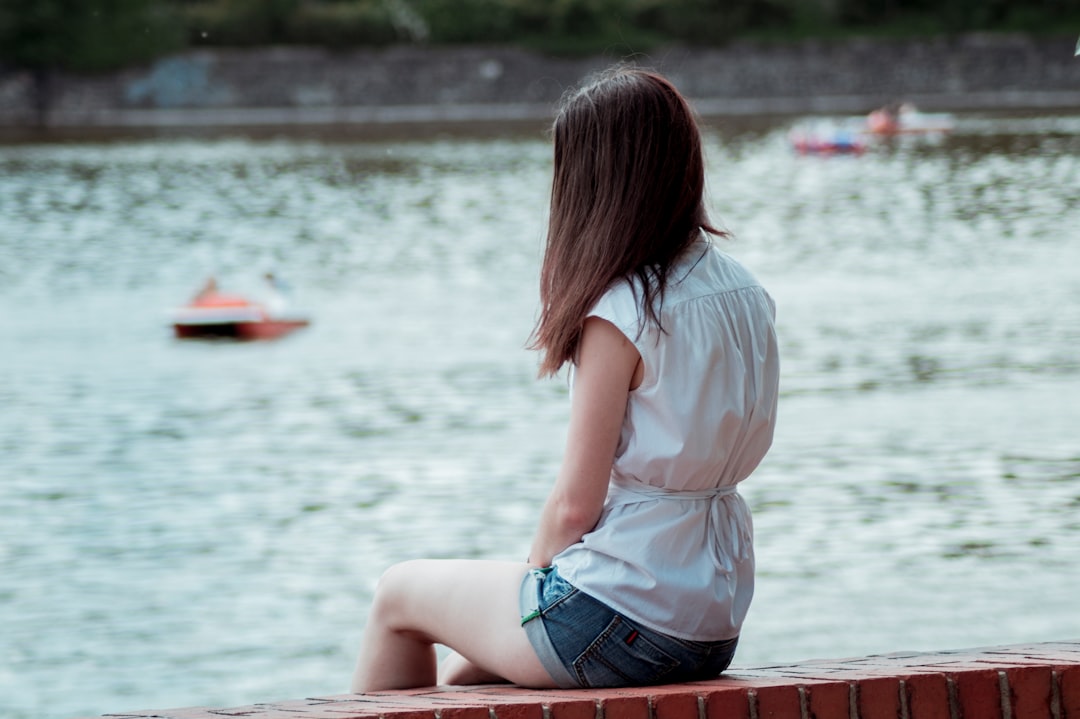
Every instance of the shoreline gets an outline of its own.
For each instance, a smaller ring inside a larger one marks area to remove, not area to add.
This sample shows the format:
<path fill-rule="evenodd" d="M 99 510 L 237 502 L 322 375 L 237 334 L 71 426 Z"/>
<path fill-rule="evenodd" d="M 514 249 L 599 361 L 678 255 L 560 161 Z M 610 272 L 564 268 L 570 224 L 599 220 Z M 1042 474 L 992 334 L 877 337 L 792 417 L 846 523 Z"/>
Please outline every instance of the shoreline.
<path fill-rule="evenodd" d="M 542 122 L 554 117 L 554 103 L 468 104 L 433 104 L 388 106 L 212 108 L 112 109 L 52 114 L 47 129 L 201 128 L 319 126 L 456 124 L 461 123 L 523 123 Z M 836 95 L 817 97 L 728 98 L 690 98 L 696 110 L 703 118 L 777 117 L 803 115 L 858 114 L 874 107 L 875 97 L 860 95 Z M 945 112 L 1052 110 L 1057 111 L 1080 110 L 1080 90 L 1072 91 L 1016 91 L 905 95 L 906 99 L 925 111 Z"/>
<path fill-rule="evenodd" d="M 48 81 L 46 110 L 32 72 L 0 68 L 0 131 L 6 135 L 55 131 L 302 127 L 383 128 L 440 124 L 535 123 L 550 120 L 562 94 L 586 76 L 619 61 L 610 57 L 554 58 L 511 47 L 395 47 L 338 52 L 308 47 L 195 50 L 159 59 L 149 65 L 96 75 L 54 74 Z M 960 37 L 894 41 L 851 40 L 829 43 L 814 41 L 783 45 L 737 43 L 721 48 L 669 48 L 639 61 L 664 73 L 687 95 L 703 118 L 865 113 L 887 102 L 905 100 L 931 112 L 1050 110 L 1080 110 L 1080 59 L 1073 56 L 1072 37 L 1050 38 L 974 34 Z"/>

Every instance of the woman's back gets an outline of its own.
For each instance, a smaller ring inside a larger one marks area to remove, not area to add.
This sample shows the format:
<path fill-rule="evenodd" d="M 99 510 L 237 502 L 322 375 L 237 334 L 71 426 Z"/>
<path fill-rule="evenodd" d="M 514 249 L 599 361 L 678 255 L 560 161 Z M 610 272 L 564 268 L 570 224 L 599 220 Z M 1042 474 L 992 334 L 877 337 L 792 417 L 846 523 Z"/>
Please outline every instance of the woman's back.
<path fill-rule="evenodd" d="M 595 529 L 555 558 L 555 567 L 573 584 L 649 627 L 688 639 L 719 640 L 737 636 L 753 591 L 752 531 L 749 510 L 733 488 L 756 468 L 771 444 L 775 420 L 779 368 L 772 299 L 748 271 L 704 238 L 693 243 L 674 266 L 659 313 L 663 330 L 648 322 L 642 330 L 641 292 L 627 282 L 618 283 L 602 297 L 590 314 L 611 322 L 631 340 L 641 355 L 644 368 L 642 383 L 630 393 L 604 511 Z"/>

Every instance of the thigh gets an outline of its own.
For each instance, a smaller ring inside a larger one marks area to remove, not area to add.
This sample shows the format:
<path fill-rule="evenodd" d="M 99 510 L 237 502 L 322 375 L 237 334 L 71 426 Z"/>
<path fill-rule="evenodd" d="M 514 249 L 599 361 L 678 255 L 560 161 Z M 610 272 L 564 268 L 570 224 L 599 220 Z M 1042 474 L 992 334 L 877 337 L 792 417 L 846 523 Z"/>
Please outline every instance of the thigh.
<path fill-rule="evenodd" d="M 395 630 L 418 635 L 431 642 L 448 646 L 477 667 L 520 685 L 536 687 L 552 687 L 554 683 L 540 662 L 522 626 L 518 601 L 521 582 L 529 566 L 523 563 L 476 560 L 416 560 L 393 566 L 380 581 L 379 591 L 393 608 Z"/>

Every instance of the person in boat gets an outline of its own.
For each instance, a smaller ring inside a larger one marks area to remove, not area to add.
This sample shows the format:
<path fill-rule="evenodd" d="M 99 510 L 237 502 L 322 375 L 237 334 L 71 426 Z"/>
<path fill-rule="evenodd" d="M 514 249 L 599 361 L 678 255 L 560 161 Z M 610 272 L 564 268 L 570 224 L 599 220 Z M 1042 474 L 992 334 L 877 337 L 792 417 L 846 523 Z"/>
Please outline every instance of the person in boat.
<path fill-rule="evenodd" d="M 897 102 L 893 102 L 876 109 L 869 114 L 867 118 L 867 123 L 868 129 L 872 132 L 880 134 L 891 134 L 899 131 L 903 105 Z"/>
<path fill-rule="evenodd" d="M 280 316 L 286 313 L 289 307 L 288 286 L 281 278 L 272 271 L 268 271 L 264 275 L 265 287 L 265 294 L 264 305 L 269 316 L 273 317 Z"/>
<path fill-rule="evenodd" d="M 205 301 L 218 294 L 219 290 L 217 281 L 215 276 L 210 274 L 191 301 L 191 305 L 197 305 L 205 302 Z"/>
<path fill-rule="evenodd" d="M 527 561 L 413 560 L 390 567 L 378 581 L 351 687 L 358 692 L 447 684 L 509 682 L 536 688 L 620 686 L 709 679 L 718 676 L 731 662 L 753 591 L 755 568 L 750 511 L 736 487 L 752 473 L 771 445 L 776 415 L 779 365 L 772 299 L 752 274 L 717 246 L 726 233 L 715 228 L 706 214 L 701 136 L 689 104 L 666 78 L 650 71 L 622 67 L 604 73 L 567 97 L 554 123 L 554 167 L 549 224 L 540 281 L 541 310 L 531 346 L 541 351 L 540 376 L 552 376 L 569 364 L 572 387 L 569 427 L 563 461 L 541 512 Z M 437 669 L 435 644 L 454 650 Z"/>

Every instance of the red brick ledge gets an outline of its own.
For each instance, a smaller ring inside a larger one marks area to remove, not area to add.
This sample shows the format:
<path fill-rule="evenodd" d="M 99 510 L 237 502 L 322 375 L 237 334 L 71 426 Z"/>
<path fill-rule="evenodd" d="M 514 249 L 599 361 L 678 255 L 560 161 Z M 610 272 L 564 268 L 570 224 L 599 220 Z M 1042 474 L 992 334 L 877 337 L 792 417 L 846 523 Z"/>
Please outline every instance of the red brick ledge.
<path fill-rule="evenodd" d="M 497 685 L 428 688 L 408 691 L 332 696 L 223 709 L 201 707 L 108 714 L 111 719 L 223 719 L 231 716 L 267 719 L 597 719 L 1080 719 L 1080 640 L 1058 642 L 927 653 L 902 653 L 738 669 L 714 681 L 629 689 L 581 690 L 533 690 Z"/>

